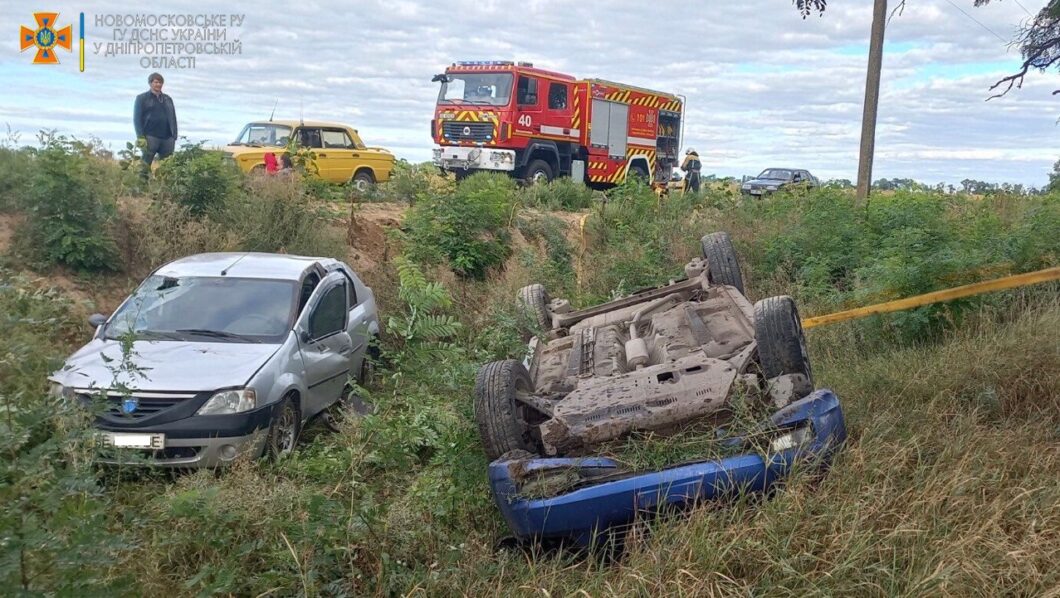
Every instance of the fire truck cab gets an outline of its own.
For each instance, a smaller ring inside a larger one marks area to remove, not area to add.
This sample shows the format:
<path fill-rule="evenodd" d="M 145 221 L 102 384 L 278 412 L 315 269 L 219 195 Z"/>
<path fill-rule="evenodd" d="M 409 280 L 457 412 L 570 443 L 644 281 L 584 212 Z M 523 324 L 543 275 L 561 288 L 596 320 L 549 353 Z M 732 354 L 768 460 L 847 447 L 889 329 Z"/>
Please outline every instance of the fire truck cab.
<path fill-rule="evenodd" d="M 455 62 L 432 80 L 441 84 L 431 130 L 435 144 L 433 162 L 444 171 L 453 171 L 458 179 L 478 171 L 500 171 L 530 183 L 550 181 L 559 176 L 568 176 L 594 186 L 611 186 L 635 175 L 646 181 L 667 180 L 672 167 L 678 166 L 683 102 L 679 96 L 597 79 L 582 79 L 539 68 L 525 62 L 489 61 L 485 62 Z"/>

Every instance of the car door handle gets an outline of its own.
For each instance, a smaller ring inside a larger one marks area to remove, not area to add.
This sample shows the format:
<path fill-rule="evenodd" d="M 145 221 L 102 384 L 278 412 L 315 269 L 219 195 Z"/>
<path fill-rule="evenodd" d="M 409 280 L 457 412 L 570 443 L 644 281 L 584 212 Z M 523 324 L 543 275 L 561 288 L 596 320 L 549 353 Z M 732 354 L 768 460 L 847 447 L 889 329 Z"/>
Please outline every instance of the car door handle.
<path fill-rule="evenodd" d="M 358 153 L 354 153 L 353 152 L 352 157 L 356 158 L 360 157 Z"/>
<path fill-rule="evenodd" d="M 341 355 L 348 355 L 352 353 L 352 347 L 343 347 L 337 352 Z"/>
<path fill-rule="evenodd" d="M 325 153 L 318 153 L 317 156 L 320 157 L 327 157 L 327 154 Z"/>

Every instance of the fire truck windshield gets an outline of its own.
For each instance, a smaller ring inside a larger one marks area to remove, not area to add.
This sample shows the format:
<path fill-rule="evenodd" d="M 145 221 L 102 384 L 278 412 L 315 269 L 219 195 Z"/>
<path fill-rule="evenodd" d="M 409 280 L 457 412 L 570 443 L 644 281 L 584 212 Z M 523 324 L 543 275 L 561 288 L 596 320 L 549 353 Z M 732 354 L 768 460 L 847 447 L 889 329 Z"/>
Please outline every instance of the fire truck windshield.
<path fill-rule="evenodd" d="M 504 106 L 509 104 L 513 85 L 513 75 L 509 73 L 449 73 L 442 82 L 438 98 L 438 103 L 448 103 L 459 104 L 463 103 L 498 106 Z"/>

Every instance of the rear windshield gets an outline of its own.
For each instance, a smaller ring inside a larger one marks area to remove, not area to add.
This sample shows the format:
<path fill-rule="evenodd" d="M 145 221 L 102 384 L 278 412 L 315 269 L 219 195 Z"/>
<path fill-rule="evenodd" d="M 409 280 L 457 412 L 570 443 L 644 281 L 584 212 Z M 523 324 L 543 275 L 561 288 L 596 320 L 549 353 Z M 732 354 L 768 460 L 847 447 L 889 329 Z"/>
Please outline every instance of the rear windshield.
<path fill-rule="evenodd" d="M 118 338 L 132 331 L 137 338 L 164 340 L 187 340 L 221 342 L 280 342 L 292 328 L 295 315 L 295 283 L 291 281 L 222 277 L 168 277 L 156 275 L 148 278 L 112 317 L 105 331 L 106 338 Z"/>

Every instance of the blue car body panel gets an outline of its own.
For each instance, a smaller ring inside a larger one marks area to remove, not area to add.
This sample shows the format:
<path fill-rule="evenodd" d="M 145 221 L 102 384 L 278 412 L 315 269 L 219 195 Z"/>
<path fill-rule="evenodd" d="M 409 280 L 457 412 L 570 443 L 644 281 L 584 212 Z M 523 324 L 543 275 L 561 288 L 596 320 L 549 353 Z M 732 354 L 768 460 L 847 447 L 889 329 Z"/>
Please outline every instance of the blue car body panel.
<path fill-rule="evenodd" d="M 812 437 L 802 445 L 764 456 L 753 452 L 650 472 L 618 477 L 545 498 L 527 498 L 519 495 L 518 482 L 511 474 L 513 468 L 526 472 L 573 468 L 590 471 L 592 476 L 607 475 L 609 469 L 620 475 L 620 464 L 611 459 L 596 457 L 572 458 L 534 458 L 517 462 L 499 459 L 489 465 L 489 479 L 495 501 L 516 536 L 522 539 L 564 538 L 586 545 L 592 542 L 595 535 L 612 527 L 632 522 L 639 512 L 654 511 L 668 506 L 679 507 L 696 501 L 720 498 L 742 492 L 764 492 L 786 476 L 799 461 L 825 465 L 846 437 L 845 421 L 838 398 L 832 391 L 822 389 L 776 412 L 765 425 L 787 430 L 811 426 Z M 738 437 L 734 442 L 744 444 Z"/>

